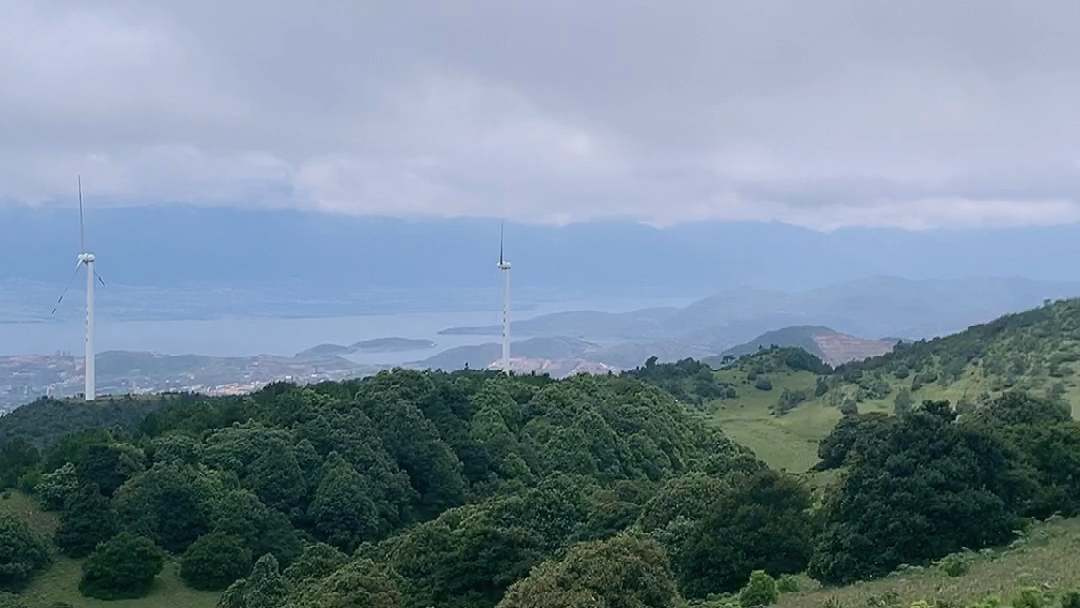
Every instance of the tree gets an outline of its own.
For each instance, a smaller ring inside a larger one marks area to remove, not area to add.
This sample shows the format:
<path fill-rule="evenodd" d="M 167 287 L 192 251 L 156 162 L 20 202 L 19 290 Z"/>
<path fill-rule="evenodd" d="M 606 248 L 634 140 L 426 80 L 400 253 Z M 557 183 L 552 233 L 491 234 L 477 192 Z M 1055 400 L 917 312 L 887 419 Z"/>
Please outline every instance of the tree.
<path fill-rule="evenodd" d="M 316 579 L 327 577 L 344 564 L 348 562 L 348 557 L 333 547 L 324 543 L 316 543 L 305 548 L 301 556 L 285 569 L 284 575 L 291 583 L 297 586 Z"/>
<path fill-rule="evenodd" d="M 78 493 L 80 486 L 74 464 L 69 462 L 50 473 L 44 474 L 36 487 L 36 491 L 42 504 L 43 509 L 47 511 L 58 511 L 64 508 L 66 502 Z"/>
<path fill-rule="evenodd" d="M 281 575 L 277 561 L 273 556 L 268 554 L 260 558 L 255 564 L 250 575 L 233 583 L 225 592 L 219 600 L 218 608 L 277 608 L 283 605 L 289 594 L 291 587 L 286 578 Z"/>
<path fill-rule="evenodd" d="M 326 578 L 317 580 L 291 594 L 289 601 L 285 604 L 285 608 L 403 608 L 403 596 L 400 589 L 401 581 L 392 571 L 369 560 L 362 559 L 350 562 Z"/>
<path fill-rule="evenodd" d="M 366 479 L 336 453 L 332 453 L 327 460 L 322 477 L 308 513 L 317 536 L 324 541 L 350 553 L 364 540 L 375 540 L 387 530 L 379 519 L 376 506 L 370 497 L 369 485 Z"/>
<path fill-rule="evenodd" d="M 1016 528 L 1018 512 L 1029 494 L 1015 460 L 1008 455 L 1005 444 L 988 433 L 956 424 L 948 402 L 926 402 L 915 412 L 879 429 L 877 440 L 864 443 L 836 492 L 829 499 L 825 508 L 825 529 L 818 539 L 809 567 L 810 575 L 824 582 L 840 584 L 886 574 L 902 563 L 919 564 L 967 548 L 976 549 L 1006 542 Z"/>
<path fill-rule="evenodd" d="M 61 516 L 61 522 L 56 532 L 54 540 L 63 555 L 73 558 L 81 558 L 90 555 L 99 544 L 113 537 L 117 531 L 117 524 L 115 514 L 108 499 L 101 495 L 96 486 L 82 486 L 65 508 Z"/>
<path fill-rule="evenodd" d="M 904 387 L 898 391 L 894 399 L 894 414 L 898 416 L 906 415 L 911 412 L 914 401 L 910 389 Z"/>
<path fill-rule="evenodd" d="M 779 595 L 775 579 L 763 570 L 757 570 L 752 572 L 746 585 L 740 592 L 738 597 L 741 608 L 756 608 L 770 605 L 776 602 Z"/>
<path fill-rule="evenodd" d="M 266 505 L 291 515 L 302 507 L 307 491 L 303 473 L 293 451 L 289 449 L 266 451 L 252 463 L 250 473 L 245 482 L 259 497 Z"/>
<path fill-rule="evenodd" d="M 187 549 L 182 558 L 180 568 L 180 575 L 187 585 L 195 589 L 205 591 L 222 591 L 240 578 L 245 576 L 251 571 L 251 552 L 239 537 L 218 533 L 212 533 L 201 537 Z"/>
<path fill-rule="evenodd" d="M 10 515 L 0 515 L 0 591 L 18 592 L 37 574 L 51 563 L 47 543 L 33 532 L 25 522 Z"/>
<path fill-rule="evenodd" d="M 89 597 L 106 600 L 142 597 L 150 591 L 155 578 L 164 567 L 165 553 L 149 539 L 126 532 L 122 532 L 110 540 L 100 545 L 83 565 L 83 573 L 79 588 L 82 594 Z"/>
<path fill-rule="evenodd" d="M 222 493 L 220 481 L 214 474 L 206 470 L 173 463 L 159 464 L 131 479 L 118 490 L 113 501 L 123 528 L 138 534 L 146 536 L 165 549 L 173 553 L 182 553 L 200 536 L 210 530 L 214 498 Z"/>
<path fill-rule="evenodd" d="M 755 570 L 763 570 L 775 576 L 803 571 L 811 555 L 814 526 L 809 514 L 810 494 L 806 487 L 795 478 L 770 470 L 733 475 L 723 493 L 709 505 L 705 516 L 691 529 L 685 544 L 675 552 L 675 569 L 679 576 L 683 593 L 690 597 L 703 597 L 710 593 L 737 590 Z"/>
<path fill-rule="evenodd" d="M 96 485 L 105 497 L 111 497 L 126 480 L 143 470 L 143 456 L 141 452 L 129 445 L 113 443 L 114 444 L 88 444 L 76 463 L 76 473 L 81 484 L 89 486 Z"/>
<path fill-rule="evenodd" d="M 298 532 L 285 515 L 264 505 L 254 493 L 247 489 L 235 488 L 215 497 L 212 503 L 212 531 L 236 536 L 242 539 L 254 555 L 273 554 L 280 566 L 287 566 L 302 553 L 304 547 Z"/>
<path fill-rule="evenodd" d="M 21 437 L 17 437 L 0 446 L 0 488 L 14 487 L 18 484 L 20 477 L 34 469 L 41 459 L 39 451 L 31 444 Z"/>
<path fill-rule="evenodd" d="M 673 608 L 682 604 L 664 549 L 654 540 L 623 533 L 609 540 L 583 543 L 571 547 L 563 559 L 542 564 L 527 577 L 512 586 L 499 604 L 499 608 L 548 608 L 610 606 L 629 608 Z"/>

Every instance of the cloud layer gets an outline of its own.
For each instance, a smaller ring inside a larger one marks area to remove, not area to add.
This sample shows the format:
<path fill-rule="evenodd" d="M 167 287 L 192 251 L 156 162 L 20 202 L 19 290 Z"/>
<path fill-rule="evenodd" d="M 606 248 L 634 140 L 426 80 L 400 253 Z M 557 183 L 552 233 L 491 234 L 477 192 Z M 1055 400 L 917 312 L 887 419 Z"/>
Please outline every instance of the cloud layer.
<path fill-rule="evenodd" d="M 697 219 L 776 219 L 821 229 L 858 225 L 916 228 L 1033 225 L 1080 222 L 1080 4 L 1074 2 L 830 0 L 523 1 L 385 2 L 206 0 L 39 0 L 0 3 L 0 200 L 37 204 L 69 199 L 77 172 L 98 204 L 186 203 L 289 206 L 358 214 L 421 215 L 504 215 L 521 221 L 568 222 L 600 218 L 630 218 L 662 225 Z"/>

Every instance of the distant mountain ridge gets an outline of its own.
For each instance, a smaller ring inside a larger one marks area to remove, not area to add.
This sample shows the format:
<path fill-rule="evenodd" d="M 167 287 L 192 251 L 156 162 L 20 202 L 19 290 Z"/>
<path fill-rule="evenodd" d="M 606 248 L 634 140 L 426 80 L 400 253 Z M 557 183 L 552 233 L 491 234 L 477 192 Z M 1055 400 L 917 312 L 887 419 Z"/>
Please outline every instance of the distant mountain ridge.
<path fill-rule="evenodd" d="M 955 278 L 967 276 L 1025 276 L 1045 280 L 1079 280 L 1080 272 L 1071 261 L 1080 257 L 1080 225 L 1013 229 L 908 231 L 889 229 L 846 229 L 825 233 L 774 222 L 697 222 L 661 229 L 631 222 L 606 221 L 558 226 L 507 224 L 507 255 L 514 264 L 515 285 L 574 291 L 700 295 L 728 286 L 770 289 L 804 289 L 874 275 L 901 275 L 917 278 Z M 494 286 L 499 226 L 498 219 L 401 219 L 347 216 L 295 210 L 157 205 L 112 208 L 90 198 L 86 217 L 88 246 L 97 254 L 105 280 L 124 285 L 202 285 L 260 289 L 291 281 L 305 285 L 309 294 L 321 288 L 342 290 L 457 289 Z M 78 214 L 75 204 L 65 207 L 0 204 L 0 259 L 19 259 L 20 263 L 0 266 L 0 281 L 18 278 L 62 285 L 78 251 Z"/>
<path fill-rule="evenodd" d="M 1039 281 L 1015 278 L 986 278 L 910 280 L 893 277 L 872 277 L 799 292 L 733 289 L 696 301 L 684 308 L 660 308 L 621 313 L 585 311 L 559 313 L 511 323 L 514 336 L 547 337 L 568 337 L 590 341 L 673 341 L 717 353 L 778 328 L 797 326 L 823 326 L 851 336 L 898 336 L 911 340 L 949 334 L 1009 313 L 1036 307 L 1045 300 L 1080 296 L 1080 282 Z M 446 328 L 444 334 L 498 335 L 500 327 L 494 326 Z"/>

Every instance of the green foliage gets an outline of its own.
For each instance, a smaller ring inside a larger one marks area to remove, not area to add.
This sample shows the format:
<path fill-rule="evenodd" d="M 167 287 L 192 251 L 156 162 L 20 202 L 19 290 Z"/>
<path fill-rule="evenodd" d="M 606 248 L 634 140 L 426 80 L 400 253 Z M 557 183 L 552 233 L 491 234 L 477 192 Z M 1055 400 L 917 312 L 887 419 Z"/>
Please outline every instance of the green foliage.
<path fill-rule="evenodd" d="M 26 523 L 10 515 L 0 513 L 0 591 L 18 592 L 36 575 L 49 565 L 51 561 L 48 548 L 44 540 L 34 533 Z"/>
<path fill-rule="evenodd" d="M 158 396 L 152 399 L 140 399 L 132 400 L 101 398 L 93 402 L 76 402 L 47 398 L 39 399 L 3 416 L 3 422 L 0 426 L 0 445 L 20 436 L 39 448 L 51 447 L 68 435 L 87 429 L 104 429 L 121 428 L 129 431 L 135 429 L 149 413 L 179 403 L 194 401 L 197 396 L 173 394 Z M 63 463 L 59 463 L 46 469 L 55 469 Z"/>
<path fill-rule="evenodd" d="M 316 543 L 306 547 L 300 557 L 285 569 L 284 575 L 290 582 L 297 586 L 313 580 L 327 577 L 348 561 L 348 557 L 333 547 L 324 543 Z"/>
<path fill-rule="evenodd" d="M 775 603 L 779 595 L 776 580 L 763 570 L 756 570 L 751 573 L 748 581 L 738 595 L 740 608 L 754 608 L 768 606 Z"/>
<path fill-rule="evenodd" d="M 21 477 L 33 470 L 41 460 L 41 456 L 38 450 L 29 442 L 21 437 L 16 437 L 0 445 L 0 488 L 11 488 L 16 487 Z"/>
<path fill-rule="evenodd" d="M 308 512 L 309 518 L 313 521 L 315 534 L 322 540 L 350 553 L 364 540 L 377 540 L 385 531 L 376 506 L 370 495 L 367 480 L 335 452 L 327 459 L 319 486 Z"/>
<path fill-rule="evenodd" d="M 811 395 L 810 391 L 805 389 L 794 389 L 784 388 L 777 403 L 773 408 L 774 413 L 778 415 L 784 415 L 796 407 L 801 403 L 810 399 Z"/>
<path fill-rule="evenodd" d="M 645 362 L 644 366 L 625 372 L 625 376 L 632 377 L 660 387 L 680 401 L 697 405 L 716 399 L 735 398 L 737 394 L 733 386 L 719 380 L 711 367 L 704 363 L 687 358 L 674 363 L 657 363 L 657 357 L 652 357 Z"/>
<path fill-rule="evenodd" d="M 403 598 L 400 588 L 400 580 L 392 571 L 369 560 L 361 559 L 349 563 L 326 578 L 317 580 L 297 589 L 284 604 L 285 608 L 404 608 Z"/>
<path fill-rule="evenodd" d="M 1011 602 L 1013 608 L 1046 608 L 1048 603 L 1047 593 L 1041 589 L 1033 587 L 1027 587 L 1020 590 L 1016 597 Z"/>
<path fill-rule="evenodd" d="M 98 547 L 83 564 L 83 574 L 79 586 L 80 592 L 88 597 L 107 600 L 142 597 L 150 591 L 155 577 L 162 571 L 165 556 L 163 551 L 147 538 L 123 532 Z"/>
<path fill-rule="evenodd" d="M 36 488 L 37 493 L 44 509 L 48 511 L 57 511 L 63 509 L 66 502 L 75 496 L 80 488 L 75 466 L 73 463 L 69 462 L 50 473 L 43 474 Z"/>
<path fill-rule="evenodd" d="M 795 593 L 799 592 L 800 586 L 798 578 L 792 575 L 784 575 L 777 579 L 776 586 L 778 593 Z"/>
<path fill-rule="evenodd" d="M 80 484 L 87 486 L 96 486 L 103 495 L 110 497 L 127 480 L 144 469 L 144 454 L 132 445 L 118 444 L 93 444 L 85 446 L 76 463 L 76 473 Z"/>
<path fill-rule="evenodd" d="M 894 399 L 894 414 L 898 416 L 902 416 L 910 413 L 914 404 L 914 400 L 910 390 L 907 388 L 902 388 L 896 395 Z"/>
<path fill-rule="evenodd" d="M 186 584 L 195 589 L 206 591 L 217 591 L 224 590 L 237 580 L 250 572 L 252 565 L 252 555 L 241 538 L 221 533 L 212 533 L 201 537 L 188 548 L 181 560 L 180 575 Z"/>
<path fill-rule="evenodd" d="M 972 555 L 968 552 L 961 552 L 948 555 L 938 561 L 937 565 L 939 569 L 949 577 L 960 577 L 965 575 L 969 571 L 972 561 Z"/>
<path fill-rule="evenodd" d="M 818 379 L 815 385 L 814 393 L 814 397 L 816 398 L 824 396 L 828 392 L 830 388 L 829 384 L 826 379 L 823 377 Z"/>
<path fill-rule="evenodd" d="M 115 514 L 108 499 L 101 495 L 96 486 L 82 486 L 74 497 L 68 502 L 61 516 L 61 522 L 56 532 L 54 540 L 61 553 L 72 558 L 81 558 L 90 555 L 99 544 L 113 537 L 116 533 L 118 528 Z"/>
<path fill-rule="evenodd" d="M 819 538 L 810 567 L 811 575 L 827 583 L 843 583 L 887 573 L 902 563 L 921 563 L 969 547 L 975 549 L 1004 542 L 1012 534 L 1027 488 L 1019 482 L 1018 465 L 1008 457 L 1006 447 L 991 434 L 957 425 L 947 403 L 929 402 L 910 415 L 881 426 L 871 440 L 852 443 L 861 447 L 849 470 L 825 507 L 826 528 Z M 907 524 L 901 528 L 894 524 L 901 520 Z"/>
<path fill-rule="evenodd" d="M 210 530 L 213 510 L 213 499 L 222 492 L 220 479 L 209 471 L 172 463 L 158 464 L 128 481 L 118 491 L 114 501 L 121 526 L 134 533 L 148 537 L 160 546 L 173 553 L 182 553 L 200 536 Z"/>
<path fill-rule="evenodd" d="M 1060 601 L 1060 608 L 1080 608 L 1080 591 L 1071 590 L 1062 594 Z"/>
<path fill-rule="evenodd" d="M 763 391 L 768 391 L 772 390 L 773 386 L 771 381 L 765 376 L 757 376 L 756 380 L 754 385 L 756 389 Z"/>
<path fill-rule="evenodd" d="M 629 608 L 666 608 L 682 605 L 664 550 L 654 540 L 622 534 L 609 540 L 574 545 L 561 560 L 547 562 L 537 568 L 526 578 L 512 586 L 499 604 L 499 608 L 529 608 L 605 606 L 619 606 Z"/>
<path fill-rule="evenodd" d="M 805 568 L 810 557 L 814 527 L 809 515 L 810 493 L 797 479 L 769 470 L 750 473 L 735 473 L 724 485 L 723 491 L 704 508 L 705 515 L 687 530 L 688 534 L 670 548 L 682 591 L 687 597 L 703 597 L 711 593 L 737 590 L 754 571 L 762 570 L 774 575 L 797 573 Z"/>
<path fill-rule="evenodd" d="M 218 603 L 218 608 L 278 608 L 284 604 L 293 588 L 289 581 L 280 573 L 278 561 L 271 555 L 265 555 L 256 562 L 250 574 L 245 578 L 237 580 L 224 592 Z"/>

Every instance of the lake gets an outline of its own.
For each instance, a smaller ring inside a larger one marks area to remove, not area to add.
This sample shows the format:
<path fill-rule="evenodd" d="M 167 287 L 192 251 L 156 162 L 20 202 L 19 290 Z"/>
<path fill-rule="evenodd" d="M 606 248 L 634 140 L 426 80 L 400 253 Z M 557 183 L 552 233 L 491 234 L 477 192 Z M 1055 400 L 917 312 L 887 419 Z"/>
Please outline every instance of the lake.
<path fill-rule="evenodd" d="M 448 348 L 497 341 L 493 336 L 453 336 L 437 335 L 440 330 L 456 326 L 495 325 L 501 322 L 501 310 L 484 310 L 468 312 L 436 312 L 362 315 L 307 318 L 231 318 L 204 320 L 133 321 L 99 321 L 96 328 L 96 349 L 98 353 L 111 350 L 146 351 L 172 355 L 189 354 L 216 356 L 247 356 L 263 354 L 288 356 L 322 343 L 350 344 L 358 341 L 386 337 L 397 337 L 432 340 L 437 343 L 437 348 L 418 351 L 354 355 L 349 358 L 362 363 L 402 363 L 425 358 Z M 70 321 L 48 323 L 0 323 L 0 355 L 54 354 L 63 351 L 80 355 L 83 348 L 83 323 Z M 619 312 L 658 306 L 684 306 L 692 300 L 686 298 L 640 299 L 608 298 L 537 304 L 535 308 L 511 317 L 521 320 L 548 313 L 576 310 L 595 310 Z"/>

